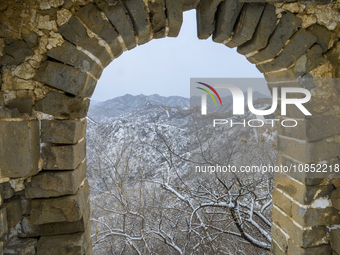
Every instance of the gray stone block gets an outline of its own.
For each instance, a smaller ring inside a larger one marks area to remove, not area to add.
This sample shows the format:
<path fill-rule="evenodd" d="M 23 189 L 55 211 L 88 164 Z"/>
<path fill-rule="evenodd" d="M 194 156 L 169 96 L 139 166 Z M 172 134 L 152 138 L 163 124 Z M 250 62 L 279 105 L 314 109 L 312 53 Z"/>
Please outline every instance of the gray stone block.
<path fill-rule="evenodd" d="M 76 193 L 79 187 L 84 180 L 86 176 L 86 162 L 82 162 L 75 170 L 69 171 L 44 171 L 32 177 L 31 182 L 26 182 L 25 187 L 25 194 L 27 198 L 40 198 L 57 197 L 65 195 L 71 195 Z"/>
<path fill-rule="evenodd" d="M 94 38 L 90 38 L 87 34 L 86 28 L 83 25 L 75 16 L 72 16 L 67 23 L 59 27 L 59 33 L 68 41 L 72 43 L 77 46 L 81 46 L 83 49 L 87 50 L 100 60 L 105 68 L 112 60 L 110 56 L 104 47 L 99 44 L 98 40 Z"/>
<path fill-rule="evenodd" d="M 63 46 L 53 48 L 47 52 L 47 55 L 51 58 L 55 59 L 59 61 L 80 69 L 81 72 L 89 72 L 97 78 L 100 78 L 101 75 L 103 70 L 97 63 L 84 53 L 81 51 L 77 50 L 76 46 L 75 46 L 67 41 L 63 41 L 65 42 L 61 45 Z"/>
<path fill-rule="evenodd" d="M 68 96 L 63 93 L 58 92 L 54 91 L 50 91 L 44 98 L 35 102 L 35 110 L 38 111 L 55 116 L 55 117 L 80 118 L 86 117 L 89 105 L 90 99 L 84 99 L 80 97 L 74 97 Z"/>
<path fill-rule="evenodd" d="M 335 209 L 336 208 L 338 210 L 340 210 L 340 188 L 335 189 L 332 193 L 331 197 L 332 199 L 332 203 Z"/>
<path fill-rule="evenodd" d="M 44 142 L 59 144 L 76 144 L 81 138 L 85 137 L 86 127 L 86 119 L 81 120 L 41 120 L 41 141 Z"/>
<path fill-rule="evenodd" d="M 149 0 L 148 3 L 150 21 L 153 32 L 153 38 L 157 39 L 165 37 L 166 23 L 167 16 L 165 11 L 166 9 L 165 0 Z"/>
<path fill-rule="evenodd" d="M 166 6 L 167 16 L 169 24 L 169 31 L 168 36 L 171 37 L 177 37 L 180 31 L 182 25 L 183 19 L 183 11 L 182 0 L 166 0 Z"/>
<path fill-rule="evenodd" d="M 35 175 L 38 171 L 38 164 L 40 156 L 39 122 L 35 120 L 29 121 L 2 121 L 0 123 L 0 147 L 2 148 L 0 151 L 0 176 L 3 177 L 15 178 Z"/>
<path fill-rule="evenodd" d="M 304 29 L 301 29 L 291 37 L 290 41 L 279 55 L 272 61 L 261 65 L 257 65 L 257 68 L 263 73 L 277 70 L 288 67 L 291 65 L 301 56 L 316 42 L 317 38 L 313 35 L 309 33 Z"/>
<path fill-rule="evenodd" d="M 90 3 L 85 6 L 79 10 L 75 15 L 80 18 L 88 28 L 95 32 L 99 36 L 108 43 L 115 58 L 117 58 L 124 52 L 118 39 L 118 34 L 112 26 L 109 21 L 103 19 L 101 13 L 98 9 L 94 4 Z"/>
<path fill-rule="evenodd" d="M 237 47 L 238 46 L 248 41 L 252 38 L 265 6 L 265 4 L 257 3 L 250 3 L 248 4 L 244 4 L 244 5 L 237 23 L 236 23 L 233 36 L 231 41 L 229 41 L 226 45 L 231 48 Z"/>
<path fill-rule="evenodd" d="M 306 248 L 302 248 L 297 245 L 290 239 L 288 243 L 288 252 L 287 254 L 301 255 L 318 254 L 327 255 L 331 255 L 331 248 L 330 246 L 326 244 L 314 247 Z"/>
<path fill-rule="evenodd" d="M 322 49 L 319 44 L 315 44 L 308 50 L 306 54 L 303 55 L 297 60 L 293 69 L 295 73 L 299 74 L 303 74 L 308 73 L 315 68 L 326 61 L 326 60 L 322 53 Z"/>
<path fill-rule="evenodd" d="M 297 30 L 302 23 L 301 19 L 297 18 L 294 14 L 288 12 L 283 15 L 269 40 L 268 45 L 262 50 L 258 53 L 251 57 L 247 58 L 251 63 L 256 63 L 273 58 L 279 53 L 285 44 L 289 39 Z"/>
<path fill-rule="evenodd" d="M 275 8 L 272 4 L 267 4 L 263 12 L 262 16 L 253 36 L 252 39 L 243 44 L 239 46 L 238 45 L 237 51 L 241 54 L 245 55 L 255 51 L 258 50 L 263 49 L 267 45 L 269 37 L 271 36 L 276 26 L 278 20 L 275 12 Z"/>
<path fill-rule="evenodd" d="M 37 250 L 37 255 L 61 255 L 59 254 L 68 255 L 75 255 L 86 254 L 86 250 L 91 244 L 91 238 L 90 227 L 84 232 L 73 234 L 66 235 L 48 236 L 44 236 L 40 238 L 38 243 Z"/>
<path fill-rule="evenodd" d="M 71 94 L 83 97 L 91 97 L 94 91 L 97 81 L 87 74 L 82 72 L 80 70 L 73 67 L 55 62 L 49 61 L 45 61 L 40 67 L 35 75 L 34 80 L 41 82 L 58 89 L 62 90 Z"/>
<path fill-rule="evenodd" d="M 89 224 L 90 218 L 90 207 L 88 202 L 85 208 L 81 219 L 77 221 L 69 222 L 48 223 L 46 224 L 36 225 L 32 224 L 29 216 L 25 216 L 20 223 L 21 227 L 19 231 L 19 237 L 25 237 L 23 238 L 32 237 L 46 236 L 55 235 L 70 234 L 85 231 L 85 227 Z"/>
<path fill-rule="evenodd" d="M 127 10 L 132 21 L 133 25 L 138 37 L 138 44 L 140 45 L 144 44 L 149 41 L 151 28 L 150 24 L 148 20 L 148 14 L 146 10 L 146 7 L 143 1 L 144 0 L 124 0 L 122 1 Z"/>
<path fill-rule="evenodd" d="M 6 209 L 4 208 L 0 208 L 0 237 L 1 237 L 6 233 L 8 228 L 7 221 L 7 216 Z"/>
<path fill-rule="evenodd" d="M 32 31 L 27 34 L 22 34 L 22 37 L 29 47 L 32 48 L 36 47 L 38 45 L 38 41 L 39 37 L 35 32 Z"/>
<path fill-rule="evenodd" d="M 32 97 L 26 97 L 22 98 L 16 98 L 10 101 L 7 107 L 11 109 L 16 109 L 21 113 L 26 113 L 31 114 L 33 106 L 33 101 Z"/>
<path fill-rule="evenodd" d="M 6 183 L 2 183 L 3 189 L 3 198 L 6 199 L 11 198 L 14 194 L 15 193 L 12 187 L 11 187 L 9 182 L 4 182 Z"/>
<path fill-rule="evenodd" d="M 85 158 L 86 152 L 86 143 L 85 139 L 78 143 L 74 145 L 54 146 L 46 146 L 42 148 L 43 170 L 71 170 L 76 169 Z"/>
<path fill-rule="evenodd" d="M 201 1 L 199 0 L 184 0 L 182 1 L 183 7 L 183 11 L 187 11 L 192 9 L 196 9 L 198 4 Z"/>
<path fill-rule="evenodd" d="M 24 41 L 20 40 L 6 40 L 6 44 L 4 48 L 4 54 L 2 58 L 0 60 L 0 65 L 17 65 L 23 62 L 27 56 L 33 55 L 35 53 L 34 52 Z"/>
<path fill-rule="evenodd" d="M 3 206 L 6 210 L 7 216 L 7 222 L 8 228 L 12 228 L 16 226 L 17 223 L 21 220 L 22 216 L 22 210 L 20 198 L 14 198 L 6 200 Z"/>
<path fill-rule="evenodd" d="M 310 33 L 317 37 L 317 39 L 316 43 L 320 45 L 324 54 L 326 51 L 327 53 L 329 44 L 332 39 L 336 39 L 333 37 L 338 37 L 334 34 L 332 34 L 332 32 L 325 27 L 318 24 L 313 24 L 313 25 L 307 28 L 306 30 Z"/>
<path fill-rule="evenodd" d="M 136 42 L 135 35 L 132 22 L 126 14 L 124 8 L 124 7 L 120 1 L 116 2 L 115 5 L 108 5 L 107 1 L 105 0 L 94 0 L 94 1 L 97 5 L 105 14 L 109 20 L 114 26 L 115 28 L 122 37 L 124 41 L 127 48 L 127 49 L 131 50 L 132 48 L 136 47 Z"/>
<path fill-rule="evenodd" d="M 89 188 L 87 179 L 86 178 L 84 184 L 75 195 L 65 196 L 60 197 L 56 198 L 42 199 L 33 199 L 31 206 L 32 208 L 30 217 L 31 223 L 37 225 L 49 223 L 64 222 L 72 222 L 80 220 L 82 218 L 85 207 L 88 204 Z"/>
<path fill-rule="evenodd" d="M 340 237 L 340 229 L 332 229 L 330 235 L 330 243 L 333 250 L 338 254 L 340 254 L 340 241 L 339 243 Z"/>
<path fill-rule="evenodd" d="M 230 37 L 233 31 L 234 26 L 241 11 L 243 6 L 243 4 L 236 0 L 226 0 L 221 3 L 216 13 L 216 26 L 215 30 L 213 34 L 213 41 L 215 42 L 222 43 Z"/>
<path fill-rule="evenodd" d="M 8 245 L 4 248 L 3 255 L 35 255 L 36 253 L 36 249 L 38 240 L 36 239 L 21 239 L 14 237 Z"/>
<path fill-rule="evenodd" d="M 205 39 L 209 38 L 212 33 L 214 32 L 215 28 L 215 14 L 216 12 L 218 7 L 222 0 L 201 0 L 198 5 L 197 8 L 196 12 L 197 20 L 197 34 L 199 39 Z"/>

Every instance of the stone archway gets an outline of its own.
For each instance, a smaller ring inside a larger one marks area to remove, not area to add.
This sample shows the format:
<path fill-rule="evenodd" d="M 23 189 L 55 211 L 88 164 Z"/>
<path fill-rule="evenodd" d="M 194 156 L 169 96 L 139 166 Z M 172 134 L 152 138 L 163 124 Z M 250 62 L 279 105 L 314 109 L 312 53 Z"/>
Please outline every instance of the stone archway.
<path fill-rule="evenodd" d="M 4 1 L 0 4 L 0 51 L 1 55 L 0 130 L 0 237 L 0 249 L 14 250 L 33 249 L 37 244 L 37 254 L 92 254 L 89 219 L 88 184 L 86 179 L 85 138 L 86 123 L 85 119 L 89 104 L 89 99 L 104 68 L 126 50 L 130 50 L 155 38 L 176 37 L 180 31 L 183 11 L 197 8 L 198 35 L 199 39 L 207 39 L 212 35 L 213 41 L 234 47 L 261 71 L 268 80 L 268 86 L 303 86 L 299 77 L 330 78 L 339 78 L 339 27 L 338 4 L 321 2 L 289 3 L 272 4 L 265 1 L 209 0 L 103 0 L 46 0 Z M 306 176 L 302 178 L 276 178 L 273 196 L 272 254 L 277 254 L 340 253 L 339 243 L 340 231 L 337 226 L 340 222 L 339 210 L 340 184 L 339 179 L 313 179 Z M 278 163 L 288 164 L 297 163 L 338 162 L 338 136 L 339 114 L 338 85 L 333 83 L 321 84 L 316 83 L 314 87 L 309 87 L 313 94 L 313 99 L 308 105 L 308 109 L 313 112 L 313 118 L 306 118 L 293 109 L 288 109 L 288 116 L 301 119 L 303 124 L 294 132 L 284 129 L 280 129 Z M 312 205 L 318 199 L 333 200 L 325 208 Z M 10 242 L 16 234 L 22 239 Z M 13 229 L 20 221 L 20 231 Z M 31 237 L 41 237 L 38 242 Z"/>

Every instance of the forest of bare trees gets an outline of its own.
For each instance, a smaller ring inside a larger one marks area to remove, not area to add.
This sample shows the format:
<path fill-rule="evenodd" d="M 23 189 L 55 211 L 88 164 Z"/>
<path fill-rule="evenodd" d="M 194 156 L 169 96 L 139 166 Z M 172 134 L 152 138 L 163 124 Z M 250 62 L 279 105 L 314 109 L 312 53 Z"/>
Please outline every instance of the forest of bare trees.
<path fill-rule="evenodd" d="M 218 173 L 196 172 L 194 165 L 232 165 L 236 167 L 263 164 L 275 165 L 276 153 L 276 132 L 270 129 L 259 130 L 221 127 L 217 129 L 201 126 L 192 121 L 190 135 L 187 130 L 175 130 L 158 123 L 132 123 L 124 129 L 119 128 L 120 123 L 94 134 L 88 152 L 93 160 L 88 166 L 89 179 L 93 181 L 91 195 L 91 217 L 94 254 L 268 254 L 271 243 L 271 212 L 273 181 L 271 176 L 258 173 Z M 103 140 L 110 136 L 113 141 L 106 146 Z"/>

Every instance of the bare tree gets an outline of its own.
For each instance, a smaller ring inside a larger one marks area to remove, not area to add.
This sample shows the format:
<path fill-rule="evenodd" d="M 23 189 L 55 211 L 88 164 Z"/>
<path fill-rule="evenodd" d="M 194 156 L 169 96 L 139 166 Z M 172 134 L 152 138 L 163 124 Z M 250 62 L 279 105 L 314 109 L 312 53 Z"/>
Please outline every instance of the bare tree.
<path fill-rule="evenodd" d="M 107 133 L 118 127 L 114 126 L 97 137 L 88 151 L 96 156 L 89 166 L 96 181 L 92 188 L 91 202 L 92 206 L 91 221 L 92 221 L 94 253 L 101 254 L 247 254 L 266 254 L 270 248 L 271 240 L 270 223 L 273 182 L 272 178 L 257 172 L 251 173 L 196 172 L 192 170 L 194 165 L 214 166 L 219 165 L 232 165 L 239 169 L 241 165 L 248 166 L 259 164 L 274 164 L 276 156 L 272 130 L 267 130 L 260 135 L 248 130 L 224 128 L 219 130 L 206 128 L 204 133 L 197 125 L 189 147 L 187 141 L 180 140 L 171 130 L 161 124 L 140 124 L 138 130 L 135 123 L 114 139 L 122 137 L 121 141 L 116 140 L 112 148 L 103 147 L 102 137 L 108 137 Z M 213 132 L 224 132 L 217 137 Z M 136 148 L 145 154 L 136 153 Z"/>

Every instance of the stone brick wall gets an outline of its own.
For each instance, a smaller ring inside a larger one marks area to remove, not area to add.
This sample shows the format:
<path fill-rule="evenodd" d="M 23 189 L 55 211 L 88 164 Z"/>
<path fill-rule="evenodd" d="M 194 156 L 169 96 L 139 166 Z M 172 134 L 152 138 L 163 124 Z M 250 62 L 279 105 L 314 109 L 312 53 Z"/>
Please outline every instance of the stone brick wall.
<path fill-rule="evenodd" d="M 302 124 L 294 130 L 280 128 L 278 143 L 279 150 L 278 164 L 326 162 L 330 164 L 339 163 L 339 131 L 340 101 L 338 96 L 340 88 L 336 81 L 318 82 L 317 78 L 340 78 L 339 59 L 340 50 L 339 3 L 325 0 L 306 2 L 247 0 L 83 0 L 1 0 L 0 7 L 0 204 L 0 254 L 92 254 L 89 196 L 89 187 L 86 178 L 85 140 L 86 116 L 91 96 L 104 68 L 126 50 L 130 50 L 153 39 L 177 36 L 181 28 L 183 11 L 197 8 L 198 39 L 206 39 L 212 36 L 213 41 L 234 48 L 258 68 L 267 79 L 269 88 L 284 86 L 304 87 L 310 90 L 313 96 L 307 107 L 314 114 L 307 118 L 294 108 L 288 108 L 288 117 L 298 118 Z M 340 254 L 340 180 L 338 175 L 325 178 L 312 178 L 308 174 L 304 176 L 277 176 L 273 195 L 272 254 Z M 314 78 L 314 83 L 306 85 L 305 78 Z M 285 118 L 277 111 L 278 118 Z"/>

